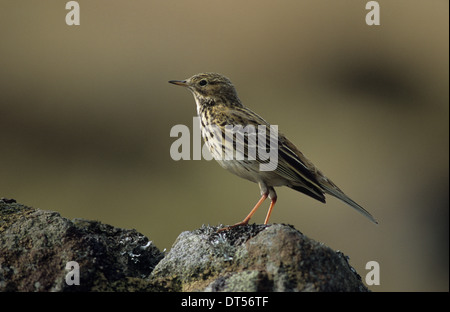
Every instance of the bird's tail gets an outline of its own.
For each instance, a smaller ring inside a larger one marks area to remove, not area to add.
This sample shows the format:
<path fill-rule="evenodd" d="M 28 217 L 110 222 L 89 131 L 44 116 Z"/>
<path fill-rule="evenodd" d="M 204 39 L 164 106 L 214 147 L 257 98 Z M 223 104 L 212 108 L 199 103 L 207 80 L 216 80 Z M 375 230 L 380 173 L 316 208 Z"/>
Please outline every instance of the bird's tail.
<path fill-rule="evenodd" d="M 353 208 L 366 217 L 371 221 L 376 224 L 378 224 L 377 220 L 366 210 L 346 195 L 336 186 L 332 185 L 328 186 L 326 185 L 322 185 L 322 187 L 326 193 L 327 193 L 341 200 Z"/>

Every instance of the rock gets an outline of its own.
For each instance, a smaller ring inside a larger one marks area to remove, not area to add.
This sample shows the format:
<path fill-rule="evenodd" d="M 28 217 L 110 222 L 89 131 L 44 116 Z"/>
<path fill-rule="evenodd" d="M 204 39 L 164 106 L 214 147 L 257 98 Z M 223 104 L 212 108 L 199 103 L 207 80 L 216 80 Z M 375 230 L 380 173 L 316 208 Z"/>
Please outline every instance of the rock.
<path fill-rule="evenodd" d="M 181 233 L 166 256 L 156 248 L 148 238 L 134 230 L 121 229 L 95 221 L 79 219 L 69 220 L 54 212 L 32 208 L 1 198 L 0 203 L 0 291 L 212 291 L 367 291 L 356 271 L 349 265 L 347 257 L 307 237 L 291 226 L 279 224 L 267 225 L 251 225 L 235 228 L 217 234 L 217 227 L 205 226 L 193 231 Z M 66 269 L 66 264 L 71 261 L 77 261 L 80 271 L 80 285 L 67 285 L 66 276 L 72 268 Z"/>
<path fill-rule="evenodd" d="M 184 232 L 180 234 L 169 253 L 161 260 L 152 272 L 151 276 L 159 286 L 168 290 L 185 291 L 245 291 L 249 292 L 260 291 L 352 291 L 368 291 L 361 281 L 360 277 L 353 268 L 349 265 L 347 257 L 340 252 L 336 252 L 328 247 L 309 238 L 289 225 L 276 224 L 268 226 L 256 225 L 234 228 L 226 232 L 217 233 L 217 228 L 206 226 L 191 232 Z"/>
<path fill-rule="evenodd" d="M 162 259 L 163 255 L 146 237 L 134 230 L 126 230 L 110 226 L 99 222 L 80 219 L 69 220 L 54 212 L 31 208 L 11 201 L 7 202 L 0 200 L 0 291 L 110 291 L 151 290 L 151 284 L 142 279 L 149 275 L 156 264 Z M 70 271 L 66 269 L 66 264 L 71 261 L 76 261 L 80 268 L 80 286 L 67 285 L 65 278 Z"/>

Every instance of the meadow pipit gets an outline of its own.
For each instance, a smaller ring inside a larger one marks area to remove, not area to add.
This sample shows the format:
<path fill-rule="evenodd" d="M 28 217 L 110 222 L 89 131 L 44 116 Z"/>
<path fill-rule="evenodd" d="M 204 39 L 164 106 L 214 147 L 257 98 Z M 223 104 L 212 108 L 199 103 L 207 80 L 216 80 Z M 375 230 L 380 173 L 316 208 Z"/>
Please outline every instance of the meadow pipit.
<path fill-rule="evenodd" d="M 193 93 L 201 123 L 202 136 L 213 157 L 217 160 L 222 167 L 239 176 L 258 184 L 261 192 L 261 198 L 243 221 L 222 230 L 241 225 L 246 225 L 252 216 L 268 196 L 272 201 L 263 224 L 267 224 L 277 198 L 274 187 L 287 186 L 325 203 L 325 192 L 341 200 L 357 210 L 373 222 L 378 223 L 371 214 L 347 196 L 330 180 L 319 170 L 282 134 L 275 131 L 271 125 L 258 115 L 242 104 L 231 81 L 222 75 L 215 73 L 201 73 L 184 80 L 171 80 L 170 83 L 186 87 Z M 267 158 L 262 156 L 270 148 L 278 162 L 271 170 L 261 170 L 261 165 L 269 163 Z M 260 129 L 261 125 L 269 129 L 261 136 L 256 136 L 250 129 Z M 252 159 L 250 152 L 255 150 L 260 141 L 265 142 L 262 150 L 258 149 Z M 236 129 L 232 142 L 226 129 Z M 241 158 L 237 158 L 239 142 L 244 146 L 244 150 L 240 152 Z M 268 144 L 276 142 L 275 148 Z M 223 157 L 231 154 L 236 157 Z M 240 129 L 241 135 L 237 135 Z"/>

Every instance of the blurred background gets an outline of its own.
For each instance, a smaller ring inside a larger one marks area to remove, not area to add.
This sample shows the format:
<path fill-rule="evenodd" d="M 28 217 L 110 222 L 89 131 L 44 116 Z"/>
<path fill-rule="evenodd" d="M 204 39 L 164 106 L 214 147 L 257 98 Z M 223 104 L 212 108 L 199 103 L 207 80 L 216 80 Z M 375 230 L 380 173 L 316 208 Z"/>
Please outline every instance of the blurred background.
<path fill-rule="evenodd" d="M 326 205 L 288 188 L 277 188 L 279 198 L 270 222 L 291 224 L 308 236 L 348 255 L 351 263 L 364 279 L 366 262 L 374 260 L 380 264 L 380 285 L 368 287 L 373 291 L 449 291 L 449 257 L 449 2 L 444 0 L 426 1 L 380 1 L 381 26 L 367 26 L 365 1 L 276 1 L 260 0 L 238 1 L 79 1 L 81 26 L 66 26 L 66 1 L 14 1 L 0 0 L 0 195 L 37 208 L 59 211 L 64 217 L 94 219 L 119 227 L 136 229 L 150 238 L 161 249 L 169 249 L 181 231 L 192 230 L 204 224 L 232 224 L 243 219 L 259 198 L 259 186 L 228 173 L 212 160 L 173 161 L 170 156 L 170 146 L 176 139 L 169 136 L 172 126 L 183 124 L 191 128 L 196 111 L 193 97 L 188 91 L 166 83 L 172 79 L 184 79 L 200 72 L 211 71 L 222 73 L 232 80 L 242 101 L 287 135 L 325 174 L 378 219 L 379 225 L 374 225 L 339 200 L 329 197 Z M 251 221 L 262 224 L 269 205 L 267 201 Z"/>

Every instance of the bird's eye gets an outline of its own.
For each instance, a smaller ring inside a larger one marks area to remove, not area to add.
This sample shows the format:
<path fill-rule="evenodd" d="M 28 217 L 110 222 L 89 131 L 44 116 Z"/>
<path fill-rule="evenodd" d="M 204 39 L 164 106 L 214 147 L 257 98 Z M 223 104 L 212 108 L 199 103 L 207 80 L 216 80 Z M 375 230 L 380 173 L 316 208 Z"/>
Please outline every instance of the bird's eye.
<path fill-rule="evenodd" d="M 199 83 L 200 86 L 205 86 L 207 83 L 207 81 L 205 80 L 201 80 Z"/>

